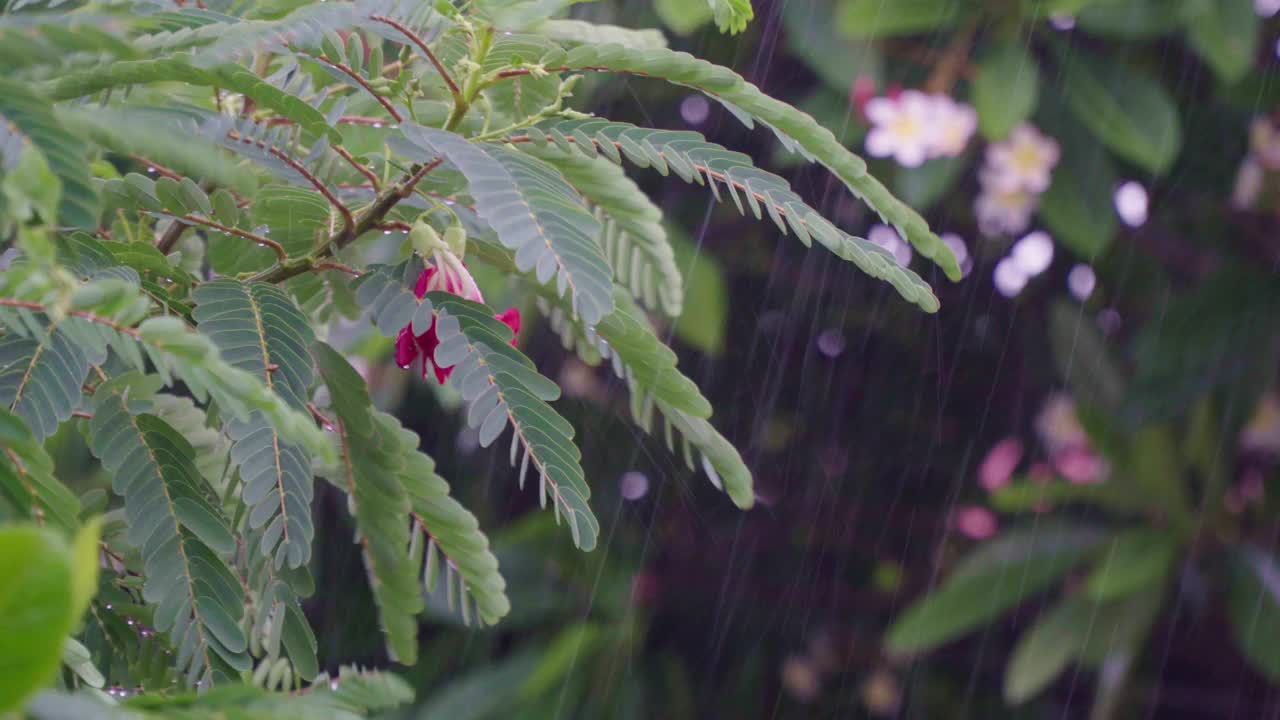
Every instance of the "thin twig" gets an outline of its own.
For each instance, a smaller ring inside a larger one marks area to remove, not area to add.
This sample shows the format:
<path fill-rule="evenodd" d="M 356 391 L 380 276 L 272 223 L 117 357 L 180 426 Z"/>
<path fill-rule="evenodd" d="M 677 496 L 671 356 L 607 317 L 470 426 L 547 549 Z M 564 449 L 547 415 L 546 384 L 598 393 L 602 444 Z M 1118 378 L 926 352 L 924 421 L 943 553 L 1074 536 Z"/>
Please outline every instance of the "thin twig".
<path fill-rule="evenodd" d="M 367 178 L 375 191 L 380 190 L 380 184 L 376 175 L 368 168 L 358 161 L 345 149 L 340 146 L 334 145 L 330 147 L 355 169 Z"/>
<path fill-rule="evenodd" d="M 121 325 L 110 319 L 85 310 L 71 310 L 69 315 L 107 326 L 119 332 L 135 337 L 140 337 L 140 333 L 132 327 Z M 39 302 L 19 300 L 10 298 L 0 298 L 0 306 L 23 308 L 48 313 L 48 306 Z"/>
<path fill-rule="evenodd" d="M 303 165 L 282 151 L 265 143 L 250 139 L 233 132 L 228 135 L 233 139 L 243 144 L 257 146 L 283 162 L 300 174 L 333 206 L 343 215 L 344 223 L 349 227 L 354 224 L 354 218 L 349 208 L 344 204 L 329 190 L 327 186 L 316 177 Z"/>
<path fill-rule="evenodd" d="M 173 249 L 188 225 L 180 221 L 175 219 L 166 229 L 165 231 L 157 241 L 156 247 L 159 252 L 164 255 L 168 255 Z"/>
<path fill-rule="evenodd" d="M 437 157 L 419 168 L 394 187 L 384 191 L 362 215 L 354 225 L 347 226 L 331 237 L 327 243 L 313 255 L 282 263 L 251 278 L 256 281 L 275 283 L 314 269 L 319 261 L 332 256 L 335 250 L 340 250 L 368 231 L 376 229 L 395 205 L 409 196 L 418 182 L 430 172 L 443 163 L 443 158 Z"/>
<path fill-rule="evenodd" d="M 415 33 L 398 22 L 385 16 L 375 15 L 370 17 L 371 20 L 389 25 L 401 32 L 424 53 L 444 80 L 456 102 L 460 104 L 466 103 L 460 88 L 445 67 L 424 41 Z"/>
<path fill-rule="evenodd" d="M 344 63 L 336 62 L 330 59 L 325 55 L 313 55 L 303 52 L 303 55 L 324 63 L 346 74 L 356 82 L 370 95 L 382 105 L 397 122 L 403 121 L 402 117 L 387 99 L 378 94 L 368 83 L 365 79 Z"/>
<path fill-rule="evenodd" d="M 209 227 L 223 233 L 239 237 L 272 249 L 280 262 L 288 259 L 288 253 L 281 244 L 269 238 L 247 231 L 194 215 L 188 214 L 180 217 L 183 222 Z"/>
<path fill-rule="evenodd" d="M 150 170 L 161 176 L 176 180 L 180 180 L 184 177 L 179 173 L 175 171 L 139 155 L 131 154 L 128 156 L 135 161 L 145 165 Z"/>

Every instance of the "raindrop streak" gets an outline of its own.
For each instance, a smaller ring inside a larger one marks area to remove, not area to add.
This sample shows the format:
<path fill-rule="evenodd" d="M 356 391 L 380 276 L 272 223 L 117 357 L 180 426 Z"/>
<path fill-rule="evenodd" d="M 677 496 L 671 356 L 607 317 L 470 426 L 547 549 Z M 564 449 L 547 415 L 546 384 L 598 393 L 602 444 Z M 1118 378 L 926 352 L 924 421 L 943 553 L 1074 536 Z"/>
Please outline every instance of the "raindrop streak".
<path fill-rule="evenodd" d="M 1127 181 L 1118 187 L 1114 195 L 1114 204 L 1118 215 L 1125 224 L 1135 228 L 1145 224 L 1148 217 L 1149 201 L 1148 193 L 1144 186 L 1135 181 Z"/>

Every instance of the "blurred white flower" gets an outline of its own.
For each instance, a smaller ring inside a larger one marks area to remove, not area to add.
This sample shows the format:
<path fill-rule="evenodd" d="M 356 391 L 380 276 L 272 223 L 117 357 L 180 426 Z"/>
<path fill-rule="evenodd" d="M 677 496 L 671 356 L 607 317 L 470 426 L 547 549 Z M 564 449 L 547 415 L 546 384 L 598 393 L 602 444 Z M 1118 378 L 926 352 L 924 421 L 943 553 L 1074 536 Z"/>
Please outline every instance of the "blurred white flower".
<path fill-rule="evenodd" d="M 897 264 L 904 267 L 908 265 L 912 258 L 912 250 L 910 246 L 892 227 L 881 224 L 871 226 L 867 236 L 868 241 L 886 250 L 892 254 Z"/>
<path fill-rule="evenodd" d="M 1036 208 L 1037 200 L 1035 195 L 1024 190 L 1000 190 L 988 185 L 983 179 L 988 174 L 984 172 L 979 174 L 984 186 L 975 202 L 975 213 L 979 228 L 983 235 L 990 237 L 1007 234 L 1011 235 L 1021 233 L 1029 227 L 1032 215 Z"/>
<path fill-rule="evenodd" d="M 807 657 L 792 655 L 784 659 L 781 669 L 782 686 L 797 700 L 803 702 L 812 702 L 819 694 L 821 687 L 821 678 L 813 663 Z"/>
<path fill-rule="evenodd" d="M 1253 416 L 1241 433 L 1240 444 L 1243 449 L 1250 451 L 1272 455 L 1280 455 L 1280 399 L 1273 390 L 1264 394 Z"/>
<path fill-rule="evenodd" d="M 1131 227 L 1139 227 L 1145 223 L 1148 217 L 1149 205 L 1149 197 L 1147 191 L 1143 185 L 1135 181 L 1128 181 L 1121 184 L 1117 189 L 1114 195 L 1114 204 L 1118 215 L 1125 224 Z"/>
<path fill-rule="evenodd" d="M 1023 123 L 1013 130 L 1007 140 L 988 145 L 986 159 L 989 172 L 984 185 L 1006 191 L 1021 190 L 1036 194 L 1042 193 L 1049 188 L 1052 170 L 1060 159 L 1060 150 L 1056 141 L 1044 135 L 1032 125 Z"/>
<path fill-rule="evenodd" d="M 1264 18 L 1268 18 L 1280 12 L 1280 0 L 1254 0 L 1254 8 L 1257 15 Z"/>
<path fill-rule="evenodd" d="M 1088 439 L 1076 413 L 1074 401 L 1070 395 L 1060 392 L 1053 392 L 1046 398 L 1034 421 L 1035 428 L 1048 453 L 1052 455 L 1071 447 L 1087 446 Z"/>
<path fill-rule="evenodd" d="M 946 94 L 937 94 L 930 96 L 933 135 L 930 147 L 930 157 L 955 157 L 961 154 L 977 129 L 978 116 L 974 108 L 966 104 L 957 102 Z"/>
<path fill-rule="evenodd" d="M 892 157 L 899 164 L 905 167 L 918 167 L 928 158 L 936 135 L 934 124 L 933 104 L 928 95 L 915 90 L 905 90 L 897 98 L 879 97 L 869 100 L 866 105 L 866 116 L 873 126 L 866 138 L 866 148 L 868 153 L 876 157 Z"/>
<path fill-rule="evenodd" d="M 1096 286 L 1096 274 L 1090 266 L 1085 264 L 1076 264 L 1069 272 L 1067 280 L 1068 289 L 1076 299 L 1083 302 L 1091 296 Z"/>
<path fill-rule="evenodd" d="M 1050 24 L 1056 29 L 1062 31 L 1067 31 L 1073 29 L 1077 23 L 1073 15 L 1065 13 L 1052 13 L 1049 18 Z"/>
<path fill-rule="evenodd" d="M 1272 171 L 1280 170 L 1280 131 L 1270 119 L 1263 115 L 1254 119 L 1250 127 L 1250 150 L 1262 165 L 1265 170 Z"/>
<path fill-rule="evenodd" d="M 1233 208 L 1242 210 L 1251 208 L 1256 204 L 1265 184 L 1265 176 L 1266 172 L 1261 163 L 1254 156 L 1250 155 L 1245 158 L 1238 171 L 1231 198 L 1231 204 Z"/>
<path fill-rule="evenodd" d="M 1051 265 L 1054 254 L 1054 244 L 1049 234 L 1043 231 L 1036 231 L 1027 235 L 1014 244 L 1010 253 L 1010 257 L 1028 278 L 1036 276 L 1044 272 Z"/>
<path fill-rule="evenodd" d="M 997 290 L 1006 297 L 1011 298 L 1019 294 L 1025 287 L 1029 279 L 1023 270 L 1012 258 L 1006 257 L 998 262 L 993 272 L 993 282 Z"/>

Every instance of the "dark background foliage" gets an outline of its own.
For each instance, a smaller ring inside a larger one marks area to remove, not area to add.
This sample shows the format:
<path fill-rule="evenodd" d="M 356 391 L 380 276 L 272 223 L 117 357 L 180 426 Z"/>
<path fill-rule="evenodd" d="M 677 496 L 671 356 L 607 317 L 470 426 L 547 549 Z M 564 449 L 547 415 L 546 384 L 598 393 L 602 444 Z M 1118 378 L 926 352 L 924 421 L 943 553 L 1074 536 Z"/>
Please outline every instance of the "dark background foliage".
<path fill-rule="evenodd" d="M 1009 242 L 981 239 L 972 214 L 977 156 L 971 147 L 965 171 L 924 208 L 933 226 L 968 238 L 975 267 L 958 285 L 932 274 L 944 310 L 927 317 L 827 253 L 810 252 L 683 185 L 637 175 L 702 256 L 681 263 L 723 278 L 723 296 L 689 304 L 717 349 L 694 326 L 676 334 L 682 365 L 717 408 L 716 425 L 739 447 L 756 476 L 759 505 L 743 515 L 624 419 L 626 398 L 614 377 L 566 358 L 551 332 L 526 333 L 529 355 L 570 391 L 559 407 L 577 426 L 603 532 L 598 550 L 577 555 L 527 494 L 513 493 L 506 463 L 482 453 L 429 387 L 412 381 L 397 412 L 422 438 L 461 498 L 493 533 L 515 605 L 511 617 L 492 630 L 465 630 L 445 613 L 423 635 L 423 659 L 409 671 L 423 701 L 419 717 L 992 717 L 1085 717 L 1098 674 L 1071 668 L 1041 697 L 1014 712 L 1001 699 L 1002 674 L 1015 640 L 1054 599 L 1034 596 L 991 626 L 915 659 L 887 655 L 882 638 L 895 615 L 939 582 L 958 556 L 975 544 L 948 523 L 956 504 L 984 504 L 975 469 L 993 444 L 1011 434 L 1032 442 L 1034 418 L 1047 394 L 1066 387 L 1051 334 L 1050 309 L 1066 299 L 1067 270 L 1090 256 L 1062 245 L 1051 268 L 1012 300 L 992 287 L 992 269 Z M 1232 210 L 1227 198 L 1246 150 L 1250 117 L 1276 108 L 1276 23 L 1262 25 L 1256 62 L 1242 82 L 1226 87 L 1177 35 L 1138 37 L 1078 30 L 1029 43 L 1036 54 L 1055 43 L 1083 53 L 1117 53 L 1157 74 L 1177 99 L 1185 139 L 1173 169 L 1158 178 L 1119 159 L 1119 171 L 1147 183 L 1152 218 L 1139 229 L 1119 228 L 1094 262 L 1100 285 L 1089 301 L 1070 305 L 1084 325 L 1113 312 L 1107 343 L 1131 373 L 1169 367 L 1139 411 L 1179 417 L 1242 362 L 1265 381 L 1236 396 L 1246 416 L 1273 375 L 1279 318 L 1257 299 L 1276 298 L 1280 229 L 1273 209 Z M 953 44 L 952 30 L 885 40 L 865 64 L 841 64 L 863 41 L 833 34 L 845 53 L 821 57 L 833 10 L 828 2 L 756 0 L 757 21 L 740 37 L 723 37 L 708 25 L 672 45 L 733 67 L 774 96 L 827 111 L 818 118 L 857 139 L 865 129 L 848 95 L 856 77 L 873 72 L 879 87 L 921 85 Z M 1213 580 L 1189 556 L 1141 654 L 1121 717 L 1270 717 L 1280 712 L 1280 694 L 1237 651 Z M 318 628 L 322 662 L 387 660 L 340 495 L 318 485 L 317 594 L 305 606 Z M 583 106 L 617 119 L 682 130 L 685 93 L 663 84 L 611 77 L 578 93 Z M 821 169 L 768 162 L 820 210 L 856 231 L 872 221 Z M 754 157 L 780 159 L 768 133 L 748 131 L 713 106 L 694 130 Z M 581 14 L 635 27 L 661 23 L 647 3 L 624 1 L 579 7 Z M 1039 118 L 1052 127 L 1064 85 L 1051 57 L 1044 57 Z M 978 58 L 999 29 L 992 13 L 965 57 Z M 1237 531 L 1273 543 L 1274 513 L 1263 513 L 1255 525 Z M 620 491 L 627 472 L 644 476 L 648 492 L 630 501 Z M 406 378 L 391 366 L 374 371 L 393 398 Z M 1265 463 L 1269 510 L 1277 473 Z M 1072 508 L 1067 517 L 1092 518 L 1097 510 Z M 969 94 L 963 77 L 951 94 Z"/>

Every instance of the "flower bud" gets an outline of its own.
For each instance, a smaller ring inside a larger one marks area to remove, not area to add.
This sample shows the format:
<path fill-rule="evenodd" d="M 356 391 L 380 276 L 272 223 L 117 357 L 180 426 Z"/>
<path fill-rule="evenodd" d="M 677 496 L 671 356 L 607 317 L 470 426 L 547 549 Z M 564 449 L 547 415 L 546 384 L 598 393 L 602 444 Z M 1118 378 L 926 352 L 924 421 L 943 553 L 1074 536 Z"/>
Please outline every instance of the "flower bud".
<path fill-rule="evenodd" d="M 451 253 L 460 259 L 465 257 L 466 245 L 466 232 L 461 226 L 455 224 L 446 229 L 443 240 L 445 244 Z"/>
<path fill-rule="evenodd" d="M 420 219 L 414 225 L 409 234 L 409 238 L 412 248 L 422 257 L 429 257 L 433 252 L 445 246 L 435 229 Z"/>

